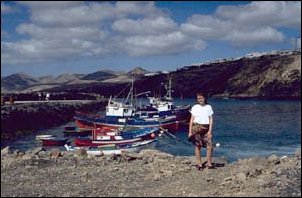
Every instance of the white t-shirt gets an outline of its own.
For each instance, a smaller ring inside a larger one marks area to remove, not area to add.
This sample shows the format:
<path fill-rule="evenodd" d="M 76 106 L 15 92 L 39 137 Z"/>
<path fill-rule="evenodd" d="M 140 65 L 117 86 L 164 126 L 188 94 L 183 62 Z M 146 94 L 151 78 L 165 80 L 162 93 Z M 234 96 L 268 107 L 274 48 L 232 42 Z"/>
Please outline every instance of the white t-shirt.
<path fill-rule="evenodd" d="M 203 106 L 199 104 L 195 104 L 191 109 L 190 111 L 191 113 L 194 117 L 194 123 L 203 124 L 209 124 L 209 117 L 214 113 L 212 109 L 211 105 L 207 104 Z"/>

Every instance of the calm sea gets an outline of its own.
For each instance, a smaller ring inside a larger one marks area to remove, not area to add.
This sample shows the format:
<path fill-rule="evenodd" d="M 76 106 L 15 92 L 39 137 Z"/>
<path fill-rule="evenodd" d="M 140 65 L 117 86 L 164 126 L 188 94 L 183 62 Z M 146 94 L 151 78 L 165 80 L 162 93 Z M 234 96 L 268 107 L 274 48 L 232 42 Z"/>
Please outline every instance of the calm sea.
<path fill-rule="evenodd" d="M 219 157 L 227 157 L 231 162 L 239 158 L 243 158 L 255 156 L 267 156 L 273 154 L 280 156 L 292 154 L 298 150 L 301 150 L 301 101 L 281 100 L 244 100 L 222 99 L 209 99 L 209 103 L 212 107 L 214 111 L 214 121 L 213 138 L 215 143 L 219 142 L 221 146 L 214 149 L 214 156 Z M 156 148 L 162 151 L 176 155 L 194 155 L 194 148 L 187 140 L 188 127 L 185 126 L 174 134 L 177 137 L 162 136 L 159 141 Z M 55 134 L 59 136 L 63 136 L 63 130 L 65 126 L 69 126 L 74 124 L 74 122 L 70 122 L 58 127 L 39 131 L 32 136 L 28 136 L 17 141 L 10 143 L 11 149 L 27 150 L 40 144 L 35 140 L 35 135 L 42 134 Z M 188 104 L 193 105 L 195 102 L 195 98 L 188 98 L 183 100 L 175 99 L 175 103 L 178 105 Z M 201 155 L 205 156 L 205 150 L 204 148 Z M 144 103 L 147 101 L 143 100 L 138 102 Z"/>

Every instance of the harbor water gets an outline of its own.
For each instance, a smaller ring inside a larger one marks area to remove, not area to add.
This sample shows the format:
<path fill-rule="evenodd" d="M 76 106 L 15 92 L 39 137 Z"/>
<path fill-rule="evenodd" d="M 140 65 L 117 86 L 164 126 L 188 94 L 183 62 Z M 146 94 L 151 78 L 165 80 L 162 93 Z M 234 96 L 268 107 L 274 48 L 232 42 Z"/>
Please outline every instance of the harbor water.
<path fill-rule="evenodd" d="M 224 157 L 228 158 L 230 162 L 234 161 L 240 158 L 246 158 L 256 156 L 267 156 L 273 154 L 280 156 L 292 154 L 301 149 L 301 101 L 285 100 L 257 100 L 251 99 L 247 100 L 223 99 L 209 99 L 208 102 L 212 107 L 214 111 L 214 116 L 213 139 L 215 143 L 220 143 L 220 147 L 214 148 L 214 157 Z M 188 129 L 188 125 L 183 125 L 181 129 L 173 133 L 173 135 L 165 135 L 160 138 L 156 148 L 159 150 L 175 155 L 187 156 L 194 155 L 194 148 L 187 139 Z M 64 127 L 74 125 L 73 120 L 63 125 L 48 129 L 41 130 L 13 142 L 9 143 L 10 148 L 25 151 L 34 147 L 39 146 L 40 143 L 34 137 L 40 134 L 53 134 L 59 136 L 63 136 Z M 184 99 L 175 99 L 175 105 L 192 105 L 196 102 L 194 97 Z M 147 101 L 143 99 L 137 103 L 143 104 Z M 202 156 L 205 156 L 205 149 L 202 149 Z M 98 112 L 101 114 L 105 112 Z"/>

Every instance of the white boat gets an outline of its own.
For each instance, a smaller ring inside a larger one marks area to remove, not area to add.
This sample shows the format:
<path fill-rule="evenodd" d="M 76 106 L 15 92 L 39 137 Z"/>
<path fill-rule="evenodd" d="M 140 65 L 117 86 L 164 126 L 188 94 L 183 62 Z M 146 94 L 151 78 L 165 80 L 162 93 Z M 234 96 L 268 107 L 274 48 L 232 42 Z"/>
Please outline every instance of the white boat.
<path fill-rule="evenodd" d="M 38 135 L 36 136 L 36 140 L 48 139 L 52 139 L 56 138 L 56 135 L 52 135 L 44 134 L 42 135 Z"/>
<path fill-rule="evenodd" d="M 95 156 L 106 155 L 114 154 L 119 155 L 123 153 L 121 152 L 138 152 L 143 149 L 147 149 L 146 148 L 150 149 L 154 148 L 157 142 L 157 139 L 153 139 L 151 140 L 147 140 L 133 143 L 129 144 L 121 145 L 114 145 L 116 144 L 107 145 L 96 147 L 76 147 L 70 146 L 66 144 L 64 145 L 67 151 L 74 151 L 82 149 L 84 149 L 86 150 L 88 155 L 97 155 Z"/>

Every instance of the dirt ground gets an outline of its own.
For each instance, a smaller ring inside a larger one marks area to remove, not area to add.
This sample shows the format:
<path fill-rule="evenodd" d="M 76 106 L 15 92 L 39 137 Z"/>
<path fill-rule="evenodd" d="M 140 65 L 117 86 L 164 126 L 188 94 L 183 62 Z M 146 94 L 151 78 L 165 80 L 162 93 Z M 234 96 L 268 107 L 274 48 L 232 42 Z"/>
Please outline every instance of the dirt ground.
<path fill-rule="evenodd" d="M 126 196 L 160 196 L 179 197 L 188 196 L 192 197 L 219 196 L 248 196 L 301 197 L 301 153 L 299 152 L 287 157 L 280 157 L 273 155 L 263 158 L 257 157 L 242 159 L 230 164 L 224 158 L 214 158 L 215 169 L 205 169 L 198 171 L 195 167 L 194 156 L 183 157 L 170 155 L 156 150 L 144 150 L 139 153 L 126 153 L 120 156 L 113 155 L 100 157 L 88 156 L 84 153 L 61 152 L 57 150 L 45 151 L 37 148 L 24 153 L 17 151 L 12 152 L 7 149 L 1 150 L 1 197 L 7 196 L 28 197 L 50 197 L 65 196 L 69 197 L 84 196 L 110 197 L 117 196 L 121 197 Z"/>

